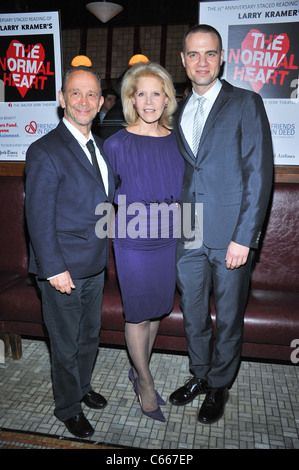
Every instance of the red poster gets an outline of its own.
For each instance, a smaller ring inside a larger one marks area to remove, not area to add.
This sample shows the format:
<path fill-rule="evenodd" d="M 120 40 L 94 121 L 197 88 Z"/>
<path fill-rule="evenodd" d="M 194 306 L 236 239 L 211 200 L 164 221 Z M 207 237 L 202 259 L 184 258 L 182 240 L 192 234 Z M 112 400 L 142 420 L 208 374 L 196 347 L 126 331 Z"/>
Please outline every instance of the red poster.
<path fill-rule="evenodd" d="M 0 49 L 2 52 L 0 56 L 0 77 L 3 81 L 6 102 L 25 101 L 56 101 L 55 76 L 53 42 L 53 35 L 26 35 L 13 38 L 12 36 L 0 37 Z"/>
<path fill-rule="evenodd" d="M 235 85 L 244 88 L 250 89 L 260 94 L 264 98 L 289 98 L 294 88 L 294 81 L 298 78 L 299 56 L 298 25 L 294 23 L 276 23 L 272 24 L 244 25 L 230 25 L 228 31 L 228 48 L 227 79 Z"/>

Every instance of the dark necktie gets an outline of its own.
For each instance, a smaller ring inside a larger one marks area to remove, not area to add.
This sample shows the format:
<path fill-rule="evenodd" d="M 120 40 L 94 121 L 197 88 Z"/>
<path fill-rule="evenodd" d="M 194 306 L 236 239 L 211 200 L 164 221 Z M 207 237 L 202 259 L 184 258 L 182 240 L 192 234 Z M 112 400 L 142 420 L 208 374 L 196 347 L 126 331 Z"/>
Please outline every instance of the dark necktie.
<path fill-rule="evenodd" d="M 98 163 L 95 150 L 94 144 L 92 140 L 89 140 L 86 145 L 90 153 L 93 167 L 98 178 L 99 178 L 103 185 L 104 186 L 102 177 Z"/>

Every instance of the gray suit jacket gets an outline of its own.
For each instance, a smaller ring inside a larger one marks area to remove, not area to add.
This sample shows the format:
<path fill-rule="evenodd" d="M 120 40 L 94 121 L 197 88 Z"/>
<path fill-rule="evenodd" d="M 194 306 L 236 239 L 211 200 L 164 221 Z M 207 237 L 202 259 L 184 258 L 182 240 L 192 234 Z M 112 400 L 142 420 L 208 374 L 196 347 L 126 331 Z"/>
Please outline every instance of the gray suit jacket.
<path fill-rule="evenodd" d="M 191 203 L 192 211 L 191 217 L 194 222 L 194 211 L 195 203 L 202 203 L 203 213 L 203 242 L 207 247 L 219 249 L 227 247 L 231 240 L 242 245 L 257 248 L 270 196 L 273 176 L 273 154 L 270 127 L 261 96 L 255 93 L 235 87 L 223 80 L 221 90 L 211 110 L 203 130 L 197 156 L 194 156 L 184 137 L 181 126 L 181 120 L 184 107 L 188 99 L 179 103 L 175 118 L 175 130 L 180 151 L 185 160 L 185 172 L 182 193 L 183 215 L 185 203 Z M 182 230 L 181 242 L 189 238 Z"/>

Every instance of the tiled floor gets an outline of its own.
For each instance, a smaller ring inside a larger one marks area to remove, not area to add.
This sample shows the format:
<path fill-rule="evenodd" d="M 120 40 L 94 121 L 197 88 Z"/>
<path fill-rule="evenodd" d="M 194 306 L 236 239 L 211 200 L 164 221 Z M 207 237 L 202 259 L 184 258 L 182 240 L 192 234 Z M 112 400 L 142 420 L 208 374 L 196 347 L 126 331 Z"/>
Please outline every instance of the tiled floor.
<path fill-rule="evenodd" d="M 100 348 L 93 376 L 93 387 L 108 399 L 108 406 L 102 411 L 89 410 L 85 407 L 86 415 L 95 428 L 95 433 L 90 440 L 102 443 L 145 449 L 299 449 L 299 367 L 294 365 L 283 365 L 252 362 L 242 362 L 238 376 L 230 392 L 230 398 L 226 406 L 224 418 L 210 426 L 201 425 L 197 420 L 197 414 L 202 397 L 183 407 L 172 406 L 168 401 L 163 411 L 167 419 L 166 423 L 150 420 L 142 414 L 127 377 L 128 367 L 126 350 Z M 25 339 L 23 343 L 23 358 L 15 362 L 9 355 L 4 365 L 0 365 L 0 428 L 33 432 L 68 437 L 72 437 L 65 428 L 53 415 L 53 400 L 49 352 L 45 342 Z M 189 374 L 187 356 L 155 353 L 150 363 L 157 390 L 165 398 L 188 378 Z"/>

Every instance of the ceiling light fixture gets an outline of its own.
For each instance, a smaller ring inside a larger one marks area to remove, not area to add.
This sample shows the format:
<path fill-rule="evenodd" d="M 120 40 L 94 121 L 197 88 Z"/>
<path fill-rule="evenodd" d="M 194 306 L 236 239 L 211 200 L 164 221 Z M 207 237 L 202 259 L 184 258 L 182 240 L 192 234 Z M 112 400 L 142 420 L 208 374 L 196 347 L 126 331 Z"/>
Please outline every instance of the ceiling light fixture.
<path fill-rule="evenodd" d="M 136 64 L 141 62 L 146 63 L 150 62 L 149 61 L 149 60 L 145 55 L 141 54 L 137 54 L 132 56 L 129 62 L 129 66 L 132 66 Z"/>
<path fill-rule="evenodd" d="M 104 1 L 88 3 L 86 6 L 87 9 L 98 18 L 101 22 L 105 23 L 107 22 L 122 11 L 123 7 L 117 4 L 109 2 L 108 2 Z"/>
<path fill-rule="evenodd" d="M 71 66 L 75 67 L 83 65 L 86 66 L 90 67 L 92 66 L 92 62 L 91 61 L 87 56 L 83 55 L 79 55 L 74 57 L 71 63 Z"/>

